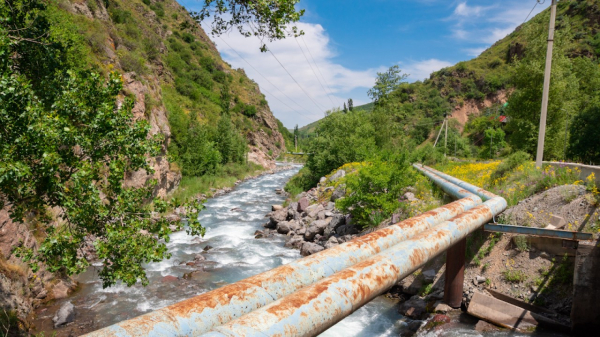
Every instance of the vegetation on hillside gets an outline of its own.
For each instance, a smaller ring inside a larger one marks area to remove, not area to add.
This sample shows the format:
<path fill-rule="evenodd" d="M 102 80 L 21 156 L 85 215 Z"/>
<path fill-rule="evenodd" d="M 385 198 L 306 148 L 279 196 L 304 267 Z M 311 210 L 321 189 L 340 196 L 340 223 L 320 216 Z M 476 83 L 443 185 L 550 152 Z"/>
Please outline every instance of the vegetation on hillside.
<path fill-rule="evenodd" d="M 345 163 L 375 159 L 383 154 L 409 152 L 411 160 L 439 161 L 440 153 L 462 158 L 497 159 L 521 150 L 533 156 L 537 145 L 549 11 L 546 10 L 485 51 L 477 58 L 434 72 L 429 79 L 412 83 L 405 82 L 406 76 L 395 66 L 377 76 L 375 86 L 369 92 L 374 101 L 372 110 L 355 109 L 349 112 L 331 111 L 323 119 L 303 129 L 309 142 L 304 146 L 310 154 L 301 178 L 293 179 L 290 186 L 309 188 L 315 185 L 319 178 Z M 544 156 L 545 160 L 571 160 L 583 162 L 600 162 L 600 156 L 594 139 L 598 131 L 592 125 L 600 117 L 600 74 L 598 41 L 600 41 L 600 6 L 594 1 L 559 2 Z M 481 102 L 501 92 L 508 97 L 508 104 L 496 104 L 481 115 L 472 115 L 463 127 L 453 118 L 448 118 L 448 137 L 442 134 L 436 148 L 431 147 L 438 135 L 445 115 L 469 101 Z M 509 116 L 501 122 L 500 115 Z"/>
<path fill-rule="evenodd" d="M 183 229 L 181 221 L 170 223 L 164 216 L 152 216 L 153 211 L 164 212 L 167 202 L 152 198 L 153 182 L 139 188 L 123 187 L 124 174 L 142 169 L 152 172 L 147 157 L 159 154 L 161 136 L 149 137 L 149 124 L 144 120 L 135 120 L 131 110 L 134 102 L 126 97 L 121 104 L 117 98 L 123 88 L 120 74 L 111 73 L 108 80 L 89 70 L 85 61 L 86 46 L 77 45 L 81 37 L 69 29 L 73 24 L 69 16 L 51 4 L 37 1 L 0 3 L 0 17 L 5 24 L 0 27 L 0 209 L 7 205 L 12 221 L 34 221 L 40 244 L 37 252 L 21 243 L 15 250 L 36 272 L 41 261 L 51 271 L 69 275 L 82 272 L 90 265 L 87 257 L 79 253 L 91 237 L 98 257 L 103 262 L 99 274 L 105 287 L 121 281 L 129 285 L 148 281 L 142 264 L 159 261 L 170 256 L 166 248 L 172 228 Z M 190 235 L 203 235 L 204 231 L 196 218 L 187 221 Z M 199 211 L 199 205 L 193 204 L 187 211 Z"/>

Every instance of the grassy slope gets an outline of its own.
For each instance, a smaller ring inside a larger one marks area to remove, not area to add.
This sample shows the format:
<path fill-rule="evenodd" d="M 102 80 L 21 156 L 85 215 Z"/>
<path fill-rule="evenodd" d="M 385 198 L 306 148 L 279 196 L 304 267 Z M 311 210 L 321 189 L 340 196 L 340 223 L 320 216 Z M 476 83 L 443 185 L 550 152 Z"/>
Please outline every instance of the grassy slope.
<path fill-rule="evenodd" d="M 545 10 L 504 38 L 495 43 L 477 57 L 440 70 L 431 74 L 429 79 L 405 85 L 391 95 L 391 105 L 407 113 L 405 124 L 419 124 L 427 117 L 427 122 L 440 120 L 443 113 L 449 111 L 456 106 L 461 106 L 468 100 L 479 102 L 501 90 L 510 90 L 512 86 L 510 81 L 514 60 L 523 57 L 527 54 L 528 41 L 524 32 L 525 27 L 533 28 L 546 27 L 548 23 L 549 10 Z M 567 21 L 574 36 L 573 43 L 568 50 L 570 56 L 585 56 L 597 59 L 600 54 L 600 11 L 598 1 L 584 0 L 580 1 L 563 1 L 558 4 L 557 17 L 557 30 L 565 29 Z M 304 136 L 314 133 L 319 120 L 299 129 Z M 369 111 L 373 108 L 372 103 L 354 108 L 356 109 L 365 108 Z"/>
<path fill-rule="evenodd" d="M 283 127 L 280 122 L 273 129 L 263 121 L 271 115 L 266 99 L 255 82 L 247 77 L 242 69 L 234 69 L 221 59 L 219 52 L 204 32 L 191 18 L 185 9 L 174 0 L 155 1 L 129 0 L 105 0 L 106 7 L 95 0 L 63 1 L 58 4 L 69 13 L 75 28 L 87 44 L 90 67 L 105 74 L 111 71 L 135 72 L 139 80 L 151 89 L 144 99 L 147 115 L 155 107 L 166 109 L 171 131 L 172 140 L 169 150 L 177 163 L 177 153 L 188 144 L 177 139 L 183 139 L 192 120 L 208 127 L 213 137 L 218 137 L 214 130 L 225 106 L 229 105 L 231 121 L 238 133 L 249 140 L 253 134 L 261 134 L 273 138 L 273 148 L 265 148 L 265 152 L 285 149 L 285 144 L 276 140 Z M 224 185 L 243 177 L 247 173 L 256 171 L 256 166 L 241 164 L 227 164 L 218 172 L 205 177 L 188 177 L 183 180 L 183 188 L 189 192 L 189 186 L 196 186 L 197 193 L 205 193 L 209 187 Z M 93 18 L 75 13 L 74 7 L 86 4 Z M 225 103 L 225 93 L 229 93 L 229 104 Z M 179 169 L 175 162 L 171 169 Z M 107 12 L 108 18 L 101 14 Z M 251 114 L 255 108 L 256 116 Z M 199 184 L 200 179 L 206 183 Z"/>

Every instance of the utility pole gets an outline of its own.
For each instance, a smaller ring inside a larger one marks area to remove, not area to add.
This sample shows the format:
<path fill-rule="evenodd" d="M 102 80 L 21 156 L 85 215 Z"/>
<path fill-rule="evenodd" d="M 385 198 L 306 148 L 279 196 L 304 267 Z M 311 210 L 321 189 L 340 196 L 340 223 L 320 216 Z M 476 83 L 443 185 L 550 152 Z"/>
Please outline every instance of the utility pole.
<path fill-rule="evenodd" d="M 444 114 L 445 120 L 445 125 L 446 123 L 445 130 L 445 151 L 444 155 L 446 158 L 447 148 L 447 141 L 448 129 L 447 114 Z"/>
<path fill-rule="evenodd" d="M 546 123 L 548 103 L 549 89 L 551 73 L 553 44 L 556 13 L 556 0 L 552 0 L 551 7 L 551 11 L 549 27 L 547 51 L 545 68 L 545 72 L 543 88 L 543 92 L 541 113 L 536 160 L 536 167 L 541 169 L 543 158 L 544 146 Z"/>
<path fill-rule="evenodd" d="M 446 122 L 446 120 L 444 120 L 442 125 L 441 126 L 440 130 L 437 136 L 433 146 L 435 147 L 436 146 L 440 136 L 443 130 L 444 126 L 444 125 Z"/>
<path fill-rule="evenodd" d="M 563 161 L 566 161 L 566 151 L 567 139 L 568 129 L 569 119 L 569 115 L 567 112 L 567 116 L 565 130 L 564 150 Z M 564 109 L 563 110 L 564 112 Z"/>

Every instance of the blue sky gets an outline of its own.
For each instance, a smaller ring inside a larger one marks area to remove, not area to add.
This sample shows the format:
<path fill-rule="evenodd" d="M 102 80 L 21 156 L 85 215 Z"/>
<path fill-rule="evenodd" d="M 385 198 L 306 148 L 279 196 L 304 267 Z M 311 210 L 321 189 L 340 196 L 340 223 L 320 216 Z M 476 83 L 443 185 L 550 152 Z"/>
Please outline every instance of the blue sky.
<path fill-rule="evenodd" d="M 529 19 L 550 5 L 550 1 L 534 6 L 537 0 L 474 1 L 400 0 L 301 0 L 297 7 L 306 9 L 306 13 L 297 25 L 306 34 L 298 39 L 291 38 L 267 44 L 274 55 L 259 52 L 260 41 L 256 38 L 243 38 L 235 31 L 216 37 L 211 37 L 224 59 L 235 68 L 244 68 L 248 76 L 256 81 L 265 95 L 274 114 L 290 129 L 297 124 L 301 126 L 322 118 L 325 111 L 340 106 L 347 98 L 352 98 L 355 106 L 370 102 L 366 92 L 374 83 L 377 72 L 381 72 L 396 64 L 409 75 L 409 81 L 423 80 L 432 72 L 461 61 L 474 58 L 491 45 L 511 32 L 524 21 L 532 9 Z M 198 9 L 201 2 L 197 0 L 178 0 L 181 4 L 190 10 Z M 210 22 L 202 24 L 207 32 Z"/>

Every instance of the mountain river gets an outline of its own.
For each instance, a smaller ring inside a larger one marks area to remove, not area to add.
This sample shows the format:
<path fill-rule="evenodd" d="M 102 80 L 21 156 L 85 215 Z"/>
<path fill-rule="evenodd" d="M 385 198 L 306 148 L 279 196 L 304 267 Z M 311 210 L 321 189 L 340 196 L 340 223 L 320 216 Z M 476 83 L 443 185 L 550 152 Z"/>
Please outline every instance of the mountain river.
<path fill-rule="evenodd" d="M 271 205 L 284 203 L 284 196 L 277 194 L 275 190 L 280 188 L 301 168 L 297 166 L 291 169 L 245 181 L 229 193 L 205 201 L 205 208 L 200 214 L 200 222 L 208 229 L 204 238 L 190 237 L 184 231 L 172 234 L 168 247 L 172 255 L 171 259 L 146 265 L 150 284 L 146 287 L 139 286 L 127 287 L 121 284 L 103 289 L 94 267 L 77 277 L 80 288 L 70 297 L 38 310 L 35 324 L 38 331 L 45 331 L 48 336 L 54 331 L 59 336 L 80 335 L 163 307 L 290 262 L 301 257 L 298 250 L 284 247 L 284 236 L 265 239 L 254 239 L 254 233 L 266 222 L 265 215 L 270 211 Z M 407 323 L 398 312 L 396 301 L 380 296 L 355 312 L 325 332 L 320 336 L 393 336 L 404 335 L 407 331 Z M 58 309 L 65 301 L 71 301 L 75 307 L 76 315 L 75 322 L 53 331 L 52 318 Z M 472 324 L 451 323 L 452 327 L 436 332 L 430 336 L 483 336 L 474 330 Z M 184 262 L 189 262 L 208 245 L 214 247 L 203 253 L 207 261 L 203 264 L 204 270 L 198 271 L 198 267 L 188 266 Z M 497 336 L 518 335 L 504 332 L 489 334 Z"/>

